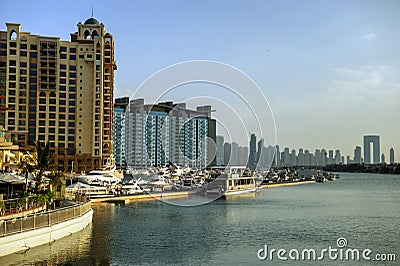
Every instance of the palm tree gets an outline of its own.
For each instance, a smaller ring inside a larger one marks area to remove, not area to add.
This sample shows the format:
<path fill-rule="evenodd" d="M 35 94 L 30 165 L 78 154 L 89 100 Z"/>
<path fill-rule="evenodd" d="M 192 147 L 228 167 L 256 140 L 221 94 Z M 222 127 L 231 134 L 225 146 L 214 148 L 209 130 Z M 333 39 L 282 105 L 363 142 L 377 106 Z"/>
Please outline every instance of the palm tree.
<path fill-rule="evenodd" d="M 23 174 L 24 172 L 26 176 L 29 173 L 35 172 L 36 191 L 38 192 L 43 189 L 43 178 L 46 171 L 54 171 L 54 153 L 50 149 L 50 145 L 48 141 L 44 146 L 40 141 L 36 141 L 35 151 L 33 154 L 27 153 L 23 160 L 20 162 L 19 168 L 23 169 Z"/>
<path fill-rule="evenodd" d="M 48 140 L 43 148 L 41 141 L 37 141 L 36 144 L 36 153 L 34 157 L 34 166 L 35 170 L 37 170 L 35 181 L 36 181 L 36 187 L 37 191 L 41 190 L 42 189 L 43 181 L 43 177 L 46 171 L 54 171 L 54 154 L 50 149 L 50 145 Z"/>

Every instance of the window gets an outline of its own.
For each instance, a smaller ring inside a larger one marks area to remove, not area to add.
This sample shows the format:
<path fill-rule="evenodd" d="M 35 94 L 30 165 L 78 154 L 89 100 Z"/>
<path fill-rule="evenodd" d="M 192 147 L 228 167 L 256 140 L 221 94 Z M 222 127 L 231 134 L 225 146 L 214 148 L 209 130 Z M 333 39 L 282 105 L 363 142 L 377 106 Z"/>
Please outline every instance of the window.
<path fill-rule="evenodd" d="M 61 73 L 60 71 L 60 76 L 62 77 L 66 77 L 66 72 L 62 71 Z"/>
<path fill-rule="evenodd" d="M 61 141 L 65 141 L 65 136 L 58 136 L 58 140 Z M 60 146 L 60 145 L 59 144 L 59 146 Z"/>
<path fill-rule="evenodd" d="M 70 48 L 70 53 L 76 53 L 76 48 Z"/>
<path fill-rule="evenodd" d="M 55 106 L 56 102 L 56 99 L 50 99 L 49 102 L 49 104 L 54 104 Z"/>
<path fill-rule="evenodd" d="M 49 128 L 49 133 L 55 133 L 55 128 Z"/>
<path fill-rule="evenodd" d="M 37 75 L 37 71 L 35 70 L 30 70 L 30 75 L 32 76 L 36 76 Z"/>
<path fill-rule="evenodd" d="M 27 44 L 20 44 L 20 49 L 27 49 Z"/>
<path fill-rule="evenodd" d="M 69 66 L 70 71 L 76 71 L 76 66 L 71 65 L 70 68 Z"/>
<path fill-rule="evenodd" d="M 46 118 L 46 113 L 39 113 L 39 118 Z"/>
<path fill-rule="evenodd" d="M 59 89 L 61 91 L 66 91 L 66 86 L 60 86 Z"/>
<path fill-rule="evenodd" d="M 43 140 L 44 141 L 45 140 L 45 136 L 43 135 L 39 135 L 39 140 Z"/>
<path fill-rule="evenodd" d="M 75 113 L 75 108 L 69 108 L 69 112 L 71 113 Z"/>
<path fill-rule="evenodd" d="M 76 55 L 70 55 L 70 60 L 76 60 Z"/>
<path fill-rule="evenodd" d="M 30 68 L 37 68 L 37 64 L 35 63 L 30 63 Z"/>
<path fill-rule="evenodd" d="M 20 56 L 22 57 L 26 57 L 27 56 L 27 52 L 25 51 L 20 51 Z"/>
<path fill-rule="evenodd" d="M 55 126 L 56 122 L 55 124 L 55 120 L 50 120 L 49 122 L 49 126 Z"/>
<path fill-rule="evenodd" d="M 70 79 L 69 84 L 74 85 L 76 84 L 76 80 L 71 80 Z"/>
<path fill-rule="evenodd" d="M 46 104 L 46 98 L 40 98 L 39 101 L 40 104 Z"/>
<path fill-rule="evenodd" d="M 68 122 L 68 126 L 71 127 L 75 127 L 75 122 Z"/>
<path fill-rule="evenodd" d="M 50 119 L 55 119 L 56 118 L 56 114 L 54 113 L 50 113 L 49 116 Z"/>
<path fill-rule="evenodd" d="M 75 130 L 73 129 L 68 129 L 68 134 L 75 134 Z"/>
<path fill-rule="evenodd" d="M 39 111 L 46 111 L 46 106 L 39 106 Z"/>
<path fill-rule="evenodd" d="M 75 140 L 74 136 L 68 136 L 68 141 L 74 141 Z"/>
<path fill-rule="evenodd" d="M 39 125 L 41 126 L 45 126 L 45 120 L 39 120 Z"/>
<path fill-rule="evenodd" d="M 66 100 L 59 100 L 59 105 L 66 105 Z"/>
<path fill-rule="evenodd" d="M 37 52 L 30 52 L 30 57 L 33 58 L 37 58 Z"/>
<path fill-rule="evenodd" d="M 67 55 L 65 54 L 60 54 L 60 59 L 66 59 L 67 57 Z"/>
<path fill-rule="evenodd" d="M 69 106 L 75 106 L 75 101 L 69 101 Z"/>
<path fill-rule="evenodd" d="M 67 47 L 61 46 L 60 48 L 60 52 L 67 52 Z"/>
<path fill-rule="evenodd" d="M 26 68 L 27 66 L 27 62 L 20 62 L 20 67 Z"/>
<path fill-rule="evenodd" d="M 69 87 L 69 91 L 71 92 L 75 92 L 76 90 L 76 88 L 74 87 Z"/>
<path fill-rule="evenodd" d="M 65 134 L 65 128 L 59 128 L 58 131 L 59 134 Z"/>
<path fill-rule="evenodd" d="M 30 49 L 33 50 L 37 50 L 37 45 L 30 45 Z"/>
<path fill-rule="evenodd" d="M 59 127 L 65 127 L 65 121 L 59 121 Z"/>
<path fill-rule="evenodd" d="M 59 112 L 65 112 L 66 110 L 66 108 L 64 107 L 59 107 Z"/>
<path fill-rule="evenodd" d="M 70 73 L 69 77 L 72 78 L 76 78 L 76 73 Z"/>
<path fill-rule="evenodd" d="M 39 128 L 39 133 L 45 133 L 45 128 Z"/>
<path fill-rule="evenodd" d="M 69 115 L 68 118 L 70 120 L 75 120 L 75 115 Z"/>
<path fill-rule="evenodd" d="M 59 119 L 61 119 L 65 120 L 66 117 L 65 114 L 59 114 Z"/>
<path fill-rule="evenodd" d="M 60 79 L 60 84 L 66 84 L 66 79 Z"/>
<path fill-rule="evenodd" d="M 66 65 L 64 64 L 60 64 L 60 69 L 62 70 L 66 70 Z"/>
<path fill-rule="evenodd" d="M 77 94 L 69 94 L 69 99 L 75 99 L 76 95 Z"/>
<path fill-rule="evenodd" d="M 56 110 L 56 106 L 49 106 L 49 111 L 51 112 L 55 112 Z"/>

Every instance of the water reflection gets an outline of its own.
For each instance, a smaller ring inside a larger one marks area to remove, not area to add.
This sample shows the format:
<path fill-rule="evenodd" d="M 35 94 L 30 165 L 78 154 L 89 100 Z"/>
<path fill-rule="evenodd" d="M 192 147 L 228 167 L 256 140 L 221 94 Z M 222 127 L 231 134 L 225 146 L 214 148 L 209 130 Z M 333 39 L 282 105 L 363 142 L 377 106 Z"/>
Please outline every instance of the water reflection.
<path fill-rule="evenodd" d="M 24 253 L 23 252 L 6 256 L 0 258 L 0 265 L 7 265 L 62 265 L 75 264 L 76 260 L 81 260 L 82 263 L 86 262 L 90 264 L 89 260 L 84 259 L 90 251 L 90 247 L 93 227 L 90 223 L 84 230 L 58 240 L 50 244 L 46 244 L 36 247 L 30 249 Z"/>

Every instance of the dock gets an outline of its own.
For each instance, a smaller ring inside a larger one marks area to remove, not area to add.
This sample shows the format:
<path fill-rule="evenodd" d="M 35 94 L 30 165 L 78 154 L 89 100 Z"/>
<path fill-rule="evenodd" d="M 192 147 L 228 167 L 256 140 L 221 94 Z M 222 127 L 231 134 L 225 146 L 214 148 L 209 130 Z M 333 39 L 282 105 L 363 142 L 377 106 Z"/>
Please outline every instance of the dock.
<path fill-rule="evenodd" d="M 314 180 L 310 180 L 308 181 L 291 182 L 283 183 L 278 183 L 262 185 L 261 184 L 260 188 L 264 189 L 280 187 L 293 186 L 299 185 L 312 184 L 316 183 L 316 181 Z"/>
<path fill-rule="evenodd" d="M 185 198 L 192 194 L 196 192 L 188 191 L 184 191 L 182 192 L 167 192 L 157 193 L 147 194 L 149 193 L 143 194 L 129 195 L 125 196 L 107 197 L 91 198 L 91 203 L 107 203 L 122 204 L 126 204 L 134 202 L 146 201 L 160 199 L 182 198 Z"/>

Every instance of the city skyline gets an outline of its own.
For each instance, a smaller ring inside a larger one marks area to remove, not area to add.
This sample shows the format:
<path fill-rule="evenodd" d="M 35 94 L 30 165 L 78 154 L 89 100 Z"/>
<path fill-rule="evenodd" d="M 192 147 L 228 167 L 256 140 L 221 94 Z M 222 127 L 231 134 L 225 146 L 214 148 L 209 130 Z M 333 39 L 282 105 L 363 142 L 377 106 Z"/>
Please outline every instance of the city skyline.
<path fill-rule="evenodd" d="M 400 128 L 396 112 L 400 105 L 400 79 L 396 73 L 400 72 L 399 52 L 396 46 L 400 38 L 398 34 L 400 3 L 396 1 L 339 1 L 327 3 L 316 1 L 287 2 L 275 1 L 255 1 L 250 5 L 244 1 L 194 2 L 173 1 L 163 2 L 159 1 L 141 2 L 122 1 L 112 5 L 104 1 L 94 2 L 94 17 L 108 27 L 116 40 L 115 55 L 119 68 L 115 76 L 115 97 L 132 96 L 134 90 L 153 73 L 172 64 L 193 59 L 208 59 L 228 63 L 242 70 L 252 77 L 267 97 L 276 120 L 277 132 L 276 143 L 297 149 L 304 147 L 314 150 L 319 147 L 330 149 L 339 149 L 345 154 L 351 155 L 355 146 L 364 146 L 360 135 L 381 135 L 381 150 L 389 161 L 389 149 L 400 150 L 399 136 Z M 60 36 L 62 40 L 68 40 L 77 22 L 91 15 L 92 1 L 42 2 L 40 6 L 32 2 L 2 2 L 3 10 L 18 10 L 18 12 L 4 12 L 2 22 L 2 31 L 6 22 L 21 23 L 25 31 L 46 36 Z M 395 161 L 400 161 L 400 152 L 395 152 Z M 240 139 L 237 143 L 246 144 L 248 139 Z"/>
<path fill-rule="evenodd" d="M 332 164 L 390 164 L 399 163 L 394 159 L 396 152 L 392 146 L 387 152 L 380 150 L 380 136 L 372 135 L 363 135 L 363 147 L 356 145 L 354 148 L 353 153 L 349 154 L 342 153 L 339 148 L 332 149 L 328 149 L 324 147 L 320 147 L 313 150 L 306 147 L 302 147 L 298 149 L 278 145 L 274 146 L 269 145 L 265 146 L 263 137 L 259 138 L 252 132 L 248 145 L 239 145 L 236 141 L 228 142 L 224 142 L 224 137 L 220 135 L 216 136 L 217 141 L 216 145 L 217 149 L 216 157 L 226 157 L 221 164 L 221 160 L 217 160 L 217 165 L 228 165 L 228 159 L 230 165 L 247 165 L 254 168 L 257 162 L 262 162 L 257 165 L 263 167 L 267 166 L 271 163 L 276 166 L 276 158 L 286 166 L 300 166 L 317 165 L 317 162 L 311 163 L 311 157 L 320 157 L 320 166 Z M 311 156 L 307 164 L 306 154 Z M 275 159 L 272 158 L 275 152 Z M 253 149 L 253 154 L 249 153 Z M 258 145 L 255 147 L 255 142 Z M 284 166 L 281 164 L 277 166 Z"/>

